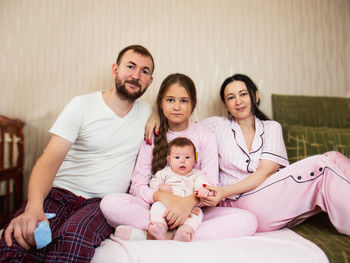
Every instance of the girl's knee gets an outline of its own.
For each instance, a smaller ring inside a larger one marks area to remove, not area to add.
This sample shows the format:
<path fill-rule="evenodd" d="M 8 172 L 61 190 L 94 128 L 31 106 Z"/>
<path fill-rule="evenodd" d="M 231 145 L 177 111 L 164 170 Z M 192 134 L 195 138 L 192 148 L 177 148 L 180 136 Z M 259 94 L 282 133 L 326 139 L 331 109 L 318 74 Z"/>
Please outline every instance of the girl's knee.
<path fill-rule="evenodd" d="M 102 199 L 100 203 L 100 208 L 103 213 L 103 214 L 108 213 L 112 210 L 111 209 L 115 210 L 117 207 L 123 203 L 123 199 L 127 198 L 128 195 L 123 193 L 114 193 L 107 195 L 104 197 Z"/>
<path fill-rule="evenodd" d="M 242 222 L 245 222 L 244 228 L 246 233 L 246 235 L 252 235 L 256 233 L 258 226 L 258 221 L 255 215 L 252 213 L 246 210 L 245 209 L 243 213 L 242 211 L 242 216 L 241 220 L 245 220 Z"/>

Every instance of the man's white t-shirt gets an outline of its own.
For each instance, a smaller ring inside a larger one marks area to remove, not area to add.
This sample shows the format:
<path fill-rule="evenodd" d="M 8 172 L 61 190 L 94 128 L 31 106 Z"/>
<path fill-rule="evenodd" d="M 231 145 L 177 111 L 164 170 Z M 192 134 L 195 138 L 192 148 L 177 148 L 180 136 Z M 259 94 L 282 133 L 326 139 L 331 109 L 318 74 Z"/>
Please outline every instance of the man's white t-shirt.
<path fill-rule="evenodd" d="M 133 170 L 140 145 L 144 137 L 144 128 L 148 118 L 153 110 L 147 102 L 136 101 L 129 113 L 125 117 L 121 118 L 108 107 L 105 103 L 102 96 L 102 92 L 96 92 L 89 94 L 75 97 L 72 101 L 68 103 L 50 130 L 50 132 L 63 138 L 73 143 L 73 144 L 57 173 L 52 186 L 63 188 L 70 191 L 79 196 L 87 198 L 96 197 L 102 197 L 113 192 L 127 192 L 130 182 L 130 178 Z"/>

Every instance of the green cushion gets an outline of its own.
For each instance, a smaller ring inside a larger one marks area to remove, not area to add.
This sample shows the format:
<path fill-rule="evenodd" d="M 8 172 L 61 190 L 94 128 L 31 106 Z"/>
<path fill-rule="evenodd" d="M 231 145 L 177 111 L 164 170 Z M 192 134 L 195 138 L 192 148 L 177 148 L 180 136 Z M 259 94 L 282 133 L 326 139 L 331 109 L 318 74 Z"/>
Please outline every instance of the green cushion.
<path fill-rule="evenodd" d="M 272 97 L 273 119 L 283 124 L 294 125 L 319 126 L 325 127 L 344 128 L 350 128 L 350 98 L 328 97 L 313 96 L 281 95 L 273 94 Z"/>
<path fill-rule="evenodd" d="M 288 157 L 289 161 L 292 163 L 307 157 L 318 154 L 322 154 L 328 151 L 335 150 L 341 152 L 347 156 L 350 156 L 350 129 L 331 128 L 321 127 L 312 127 L 296 125 L 283 125 L 283 132 L 284 138 L 286 145 Z"/>

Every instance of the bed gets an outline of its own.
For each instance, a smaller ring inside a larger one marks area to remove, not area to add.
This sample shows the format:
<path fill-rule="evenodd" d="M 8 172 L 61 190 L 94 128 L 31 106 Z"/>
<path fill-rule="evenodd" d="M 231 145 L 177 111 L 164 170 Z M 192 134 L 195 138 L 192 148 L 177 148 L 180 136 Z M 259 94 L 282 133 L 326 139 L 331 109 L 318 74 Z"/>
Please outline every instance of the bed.
<path fill-rule="evenodd" d="M 151 240 L 145 241 L 124 241 L 114 237 L 106 240 L 96 249 L 92 262 L 97 263 L 119 262 L 122 263 L 135 263 L 139 262 L 146 263 L 179 263 L 193 262 L 210 263 L 216 262 L 227 263 L 239 262 L 242 263 L 263 262 L 274 263 L 308 263 L 312 262 L 323 263 L 329 262 L 326 255 L 318 246 L 297 234 L 291 230 L 286 229 L 275 231 L 262 233 L 258 233 L 253 236 L 221 240 L 199 241 L 188 242 Z"/>
<path fill-rule="evenodd" d="M 253 236 L 220 240 L 183 242 L 168 240 L 170 241 L 147 240 L 149 241 L 126 241 L 113 237 L 106 239 L 96 250 L 91 263 L 161 263 L 165 262 L 170 263 L 183 263 L 192 262 L 211 263 L 215 262 L 226 263 L 232 263 L 236 262 L 243 263 L 263 262 L 274 263 L 309 263 L 313 262 L 318 263 L 329 263 L 328 259 L 324 252 L 315 244 L 292 231 L 286 228 L 277 231 L 261 233 L 258 233 Z"/>

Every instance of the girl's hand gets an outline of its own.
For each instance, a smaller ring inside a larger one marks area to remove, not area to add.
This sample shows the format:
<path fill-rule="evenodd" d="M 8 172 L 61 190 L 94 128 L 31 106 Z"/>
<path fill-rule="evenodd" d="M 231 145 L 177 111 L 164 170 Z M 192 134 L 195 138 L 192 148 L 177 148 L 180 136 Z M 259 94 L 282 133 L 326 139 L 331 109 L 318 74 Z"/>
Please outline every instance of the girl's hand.
<path fill-rule="evenodd" d="M 156 111 L 153 111 L 149 118 L 145 127 L 145 138 L 146 142 L 151 142 L 152 140 L 153 130 L 156 135 L 158 135 L 159 134 L 160 120 L 158 115 Z"/>
<path fill-rule="evenodd" d="M 215 206 L 223 200 L 225 199 L 226 195 L 226 189 L 225 187 L 215 186 L 206 186 L 206 189 L 212 192 L 213 194 L 214 195 L 209 195 L 206 197 L 200 198 L 201 201 L 204 205 L 209 206 Z"/>
<path fill-rule="evenodd" d="M 166 220 L 168 224 L 170 230 L 172 230 L 181 225 L 184 224 L 185 221 L 189 216 L 195 204 L 193 204 L 193 199 L 190 195 L 191 199 L 184 197 L 185 198 L 180 197 L 176 198 L 178 200 L 169 205 L 167 210 L 163 216 Z"/>
<path fill-rule="evenodd" d="M 164 183 L 160 183 L 162 184 L 159 184 L 158 189 L 159 191 L 163 191 L 167 192 L 172 193 L 172 187 L 168 184 Z"/>

